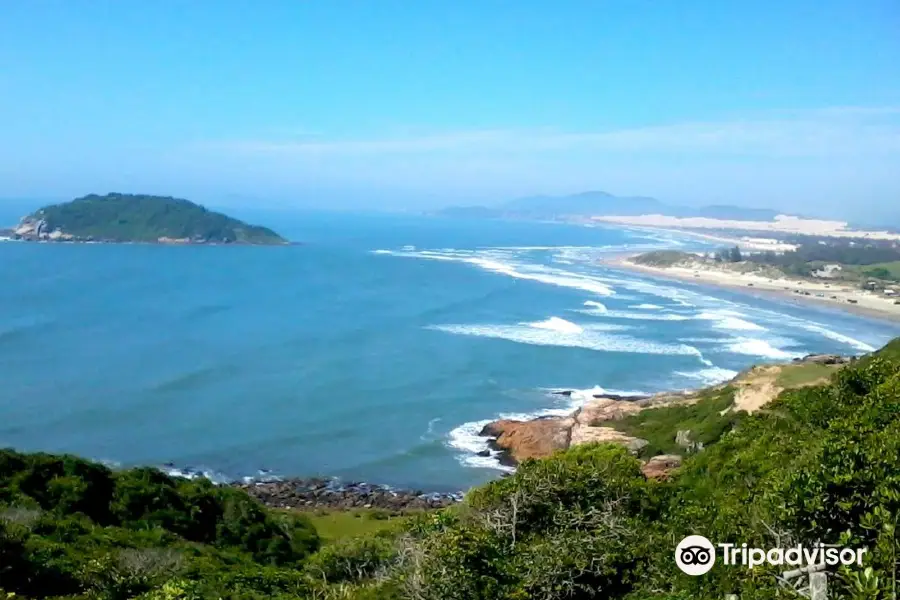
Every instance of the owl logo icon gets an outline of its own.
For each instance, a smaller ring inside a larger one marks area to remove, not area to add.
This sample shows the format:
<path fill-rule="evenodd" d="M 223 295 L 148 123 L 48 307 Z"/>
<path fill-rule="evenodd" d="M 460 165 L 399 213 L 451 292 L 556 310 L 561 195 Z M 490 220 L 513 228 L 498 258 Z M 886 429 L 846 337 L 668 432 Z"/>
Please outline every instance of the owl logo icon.
<path fill-rule="evenodd" d="M 702 575 L 708 572 L 713 566 L 715 562 L 715 550 L 713 545 L 707 538 L 697 535 L 691 535 L 684 538 L 677 546 L 675 550 L 675 560 L 678 567 L 685 573 L 689 575 L 696 576 Z"/>

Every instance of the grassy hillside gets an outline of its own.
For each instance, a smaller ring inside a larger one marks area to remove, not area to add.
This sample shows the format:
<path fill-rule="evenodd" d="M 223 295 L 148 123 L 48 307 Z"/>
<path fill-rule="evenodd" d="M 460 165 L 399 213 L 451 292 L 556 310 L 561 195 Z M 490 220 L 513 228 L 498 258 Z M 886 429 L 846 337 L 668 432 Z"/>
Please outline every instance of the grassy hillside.
<path fill-rule="evenodd" d="M 713 541 L 769 548 L 822 543 L 867 549 L 862 566 L 828 567 L 829 597 L 876 600 L 892 599 L 900 552 L 900 348 L 900 338 L 881 350 L 830 373 L 817 368 L 779 371 L 800 388 L 787 390 L 755 413 L 729 410 L 741 386 L 711 389 L 694 405 L 648 410 L 620 424 L 668 451 L 673 432 L 687 427 L 705 440 L 667 480 L 645 479 L 638 459 L 616 445 L 582 445 L 542 460 L 523 461 L 515 474 L 470 491 L 463 505 L 383 524 L 350 514 L 318 521 L 331 542 L 321 546 L 307 519 L 265 511 L 242 494 L 200 482 L 177 482 L 145 469 L 115 473 L 75 458 L 5 452 L 0 455 L 0 588 L 22 596 L 172 600 L 210 598 L 338 598 L 362 600 L 523 600 L 528 599 L 719 600 L 729 593 L 745 599 L 797 598 L 777 581 L 785 567 L 764 565 L 751 569 L 716 564 L 708 574 L 692 578 L 678 570 L 673 558 L 675 544 L 689 533 L 703 535 Z"/>
<path fill-rule="evenodd" d="M 104 196 L 90 195 L 65 203 L 44 207 L 32 215 L 33 220 L 43 219 L 50 231 L 58 229 L 77 238 L 110 241 L 156 242 L 159 238 L 184 239 L 198 242 L 215 243 L 278 244 L 285 243 L 284 239 L 268 228 L 250 225 L 217 212 L 212 211 L 186 200 L 168 197 L 122 194 L 108 194 Z"/>

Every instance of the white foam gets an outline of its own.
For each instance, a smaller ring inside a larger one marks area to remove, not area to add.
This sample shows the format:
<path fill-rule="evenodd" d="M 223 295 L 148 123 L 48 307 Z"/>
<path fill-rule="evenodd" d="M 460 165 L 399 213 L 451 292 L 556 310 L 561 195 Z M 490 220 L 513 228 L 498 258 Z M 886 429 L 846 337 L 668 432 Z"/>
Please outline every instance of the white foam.
<path fill-rule="evenodd" d="M 603 309 L 601 310 L 592 308 L 578 310 L 575 312 L 596 316 L 603 316 L 611 318 L 648 321 L 683 321 L 691 319 L 691 317 L 675 313 L 671 313 L 665 312 L 661 313 L 643 312 L 633 312 Z"/>
<path fill-rule="evenodd" d="M 797 325 L 808 331 L 815 332 L 825 337 L 848 345 L 858 350 L 865 352 L 873 352 L 877 348 L 867 343 L 829 329 L 821 325 L 811 322 L 806 322 Z"/>
<path fill-rule="evenodd" d="M 700 380 L 705 385 L 712 385 L 730 380 L 738 374 L 738 372 L 728 369 L 713 366 L 709 362 L 709 368 L 688 372 L 678 371 L 674 372 L 678 375 L 692 379 Z"/>
<path fill-rule="evenodd" d="M 490 450 L 489 439 L 480 435 L 481 429 L 493 420 L 484 420 L 465 423 L 455 428 L 449 432 L 448 446 L 463 452 L 457 458 L 463 466 L 495 469 L 507 472 L 514 472 L 514 468 L 500 464 L 493 452 L 491 456 L 478 456 L 479 452 Z"/>
<path fill-rule="evenodd" d="M 566 417 L 597 395 L 647 396 L 647 392 L 606 389 L 600 386 L 584 389 L 558 388 L 545 390 L 558 401 L 562 401 L 564 405 L 528 413 L 500 413 L 495 419 L 475 421 L 462 424 L 449 432 L 447 444 L 452 448 L 462 452 L 456 457 L 463 466 L 478 468 L 489 468 L 509 472 L 515 471 L 514 467 L 501 465 L 498 459 L 499 452 L 490 449 L 489 438 L 479 435 L 484 426 L 497 420 L 506 420 L 527 421 L 542 417 L 555 416 Z M 478 456 L 478 452 L 491 451 L 490 456 Z M 571 392 L 568 397 L 558 393 L 564 390 Z"/>
<path fill-rule="evenodd" d="M 216 484 L 230 483 L 231 479 L 224 475 L 210 469 L 202 468 L 195 469 L 189 468 L 181 468 L 170 466 L 166 466 L 159 469 L 171 477 L 192 480 L 200 478 L 205 478 Z"/>
<path fill-rule="evenodd" d="M 741 317 L 747 316 L 737 312 L 726 310 L 715 310 L 698 313 L 696 319 L 713 321 L 713 328 L 727 331 L 732 330 L 757 331 L 765 331 L 765 328 L 755 323 L 746 320 Z"/>
<path fill-rule="evenodd" d="M 637 309 L 652 310 L 660 310 L 664 307 L 654 304 L 644 303 L 643 304 L 633 305 L 629 306 L 629 308 Z"/>
<path fill-rule="evenodd" d="M 700 355 L 700 351 L 691 346 L 681 344 L 673 345 L 653 342 L 625 336 L 610 335 L 602 331 L 586 329 L 579 334 L 568 332 L 563 333 L 553 330 L 535 328 L 530 325 L 461 325 L 436 325 L 427 328 L 454 334 L 503 339 L 510 341 L 527 344 L 583 348 L 597 351 L 665 355 Z"/>
<path fill-rule="evenodd" d="M 730 352 L 740 354 L 775 359 L 788 359 L 801 356 L 804 353 L 789 352 L 775 347 L 765 340 L 748 338 L 737 338 L 729 343 L 727 348 Z"/>
<path fill-rule="evenodd" d="M 588 300 L 583 303 L 584 306 L 591 307 L 594 311 L 603 313 L 607 312 L 607 307 L 603 303 L 591 300 Z"/>
<path fill-rule="evenodd" d="M 474 265 L 484 270 L 516 278 L 585 291 L 602 296 L 611 296 L 615 292 L 598 278 L 561 269 L 556 269 L 542 265 L 521 264 L 513 262 L 504 262 L 501 258 L 507 258 L 509 253 L 499 252 L 495 249 L 478 251 L 464 251 L 452 249 L 425 251 L 374 251 L 377 253 L 403 257 L 462 262 Z"/>
<path fill-rule="evenodd" d="M 569 334 L 579 334 L 583 333 L 584 329 L 576 324 L 561 318 L 553 316 L 543 321 L 532 322 L 524 324 L 534 328 L 543 329 Z"/>

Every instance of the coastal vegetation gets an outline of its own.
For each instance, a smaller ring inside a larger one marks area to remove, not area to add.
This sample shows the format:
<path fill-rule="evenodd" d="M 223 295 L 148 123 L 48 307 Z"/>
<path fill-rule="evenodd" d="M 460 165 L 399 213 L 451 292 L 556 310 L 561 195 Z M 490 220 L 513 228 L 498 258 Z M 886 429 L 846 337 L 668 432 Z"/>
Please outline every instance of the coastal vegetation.
<path fill-rule="evenodd" d="M 38 239 L 89 240 L 117 242 L 156 242 L 270 244 L 283 244 L 287 241 L 269 228 L 251 225 L 183 199 L 146 195 L 111 193 L 103 196 L 92 194 L 65 203 L 46 206 L 25 218 L 17 231 L 19 235 Z"/>
<path fill-rule="evenodd" d="M 807 239 L 798 244 L 795 250 L 782 253 L 766 252 L 747 255 L 746 260 L 761 265 L 775 266 L 787 274 L 803 276 L 809 276 L 828 265 L 840 265 L 840 270 L 832 274 L 835 278 L 853 281 L 868 278 L 882 279 L 888 281 L 900 281 L 900 249 L 896 242 L 872 240 L 868 241 L 831 239 Z"/>
<path fill-rule="evenodd" d="M 758 411 L 728 410 L 737 392 L 725 385 L 711 390 L 692 406 L 649 408 L 617 425 L 641 433 L 661 451 L 685 454 L 680 468 L 659 479 L 642 475 L 641 460 L 619 444 L 586 444 L 520 464 L 515 474 L 471 490 L 460 505 L 392 520 L 367 532 L 368 524 L 382 521 L 377 513 L 336 519 L 327 544 L 302 513 L 265 509 L 239 490 L 198 481 L 179 481 L 147 468 L 116 472 L 73 457 L 0 453 L 0 588 L 19 597 L 130 598 L 169 600 L 212 598 L 321 598 L 421 600 L 493 600 L 603 598 L 630 600 L 721 599 L 726 594 L 765 600 L 798 597 L 777 579 L 784 567 L 764 565 L 749 569 L 716 563 L 709 573 L 695 578 L 681 573 L 673 558 L 675 545 L 687 534 L 701 534 L 713 541 L 768 548 L 824 543 L 866 549 L 863 566 L 842 566 L 829 571 L 829 597 L 886 600 L 895 593 L 900 562 L 900 467 L 900 338 L 879 351 L 829 371 L 825 365 L 779 372 L 801 386 L 783 391 Z M 669 445 L 684 427 L 706 442 L 687 451 Z M 366 525 L 354 533 L 353 522 Z"/>

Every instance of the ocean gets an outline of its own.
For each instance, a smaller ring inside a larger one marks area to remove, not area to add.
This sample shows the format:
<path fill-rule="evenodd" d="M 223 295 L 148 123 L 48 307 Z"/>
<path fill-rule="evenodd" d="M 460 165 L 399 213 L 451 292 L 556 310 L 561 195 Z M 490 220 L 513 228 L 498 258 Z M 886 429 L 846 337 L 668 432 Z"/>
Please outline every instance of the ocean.
<path fill-rule="evenodd" d="M 266 476 L 330 476 L 433 491 L 457 491 L 499 476 L 503 468 L 491 457 L 477 456 L 487 443 L 477 435 L 484 423 L 499 417 L 561 414 L 598 391 L 640 393 L 696 387 L 725 380 L 749 365 L 817 352 L 863 353 L 900 334 L 900 326 L 776 298 L 669 281 L 607 267 L 598 261 L 615 253 L 665 248 L 702 249 L 705 244 L 672 234 L 546 223 L 458 220 L 418 216 L 303 213 L 264 223 L 305 245 L 285 247 L 182 247 L 0 243 L 0 445 L 28 451 L 69 452 L 118 465 L 155 464 L 176 473 L 203 472 L 218 480 Z M 551 393 L 560 389 L 581 390 L 568 398 Z"/>

